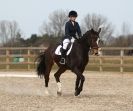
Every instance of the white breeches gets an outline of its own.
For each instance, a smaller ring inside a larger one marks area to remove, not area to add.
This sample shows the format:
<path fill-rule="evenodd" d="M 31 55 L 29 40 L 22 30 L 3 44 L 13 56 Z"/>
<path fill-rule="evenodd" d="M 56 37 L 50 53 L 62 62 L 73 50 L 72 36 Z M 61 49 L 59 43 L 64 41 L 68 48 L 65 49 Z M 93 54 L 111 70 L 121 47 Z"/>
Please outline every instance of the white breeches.
<path fill-rule="evenodd" d="M 70 40 L 68 39 L 64 39 L 63 44 L 63 49 L 65 49 L 66 50 L 68 45 L 70 42 Z"/>
<path fill-rule="evenodd" d="M 57 82 L 57 86 L 58 90 L 56 91 L 61 92 L 62 91 L 62 87 L 61 82 Z"/>

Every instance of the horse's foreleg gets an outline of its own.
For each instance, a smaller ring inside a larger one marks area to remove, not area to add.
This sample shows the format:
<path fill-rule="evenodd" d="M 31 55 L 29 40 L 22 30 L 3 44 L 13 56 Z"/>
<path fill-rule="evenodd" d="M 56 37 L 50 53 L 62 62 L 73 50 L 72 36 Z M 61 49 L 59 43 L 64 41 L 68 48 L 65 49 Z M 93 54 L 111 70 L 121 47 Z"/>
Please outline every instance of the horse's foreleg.
<path fill-rule="evenodd" d="M 85 78 L 82 74 L 80 78 L 81 78 L 81 81 L 79 87 L 79 91 L 81 92 L 83 88 L 84 80 L 85 82 Z"/>
<path fill-rule="evenodd" d="M 85 77 L 81 74 L 79 75 L 77 75 L 77 77 L 75 89 L 75 96 L 78 96 L 82 90 L 83 89 L 83 85 L 85 80 Z"/>
<path fill-rule="evenodd" d="M 75 89 L 76 91 L 79 87 L 80 77 L 77 76 L 75 85 Z"/>
<path fill-rule="evenodd" d="M 85 80 L 85 78 L 82 74 L 82 70 L 81 72 L 78 68 L 76 68 L 72 71 L 75 73 L 77 77 L 75 84 L 75 96 L 78 96 L 82 90 L 83 89 L 83 85 Z"/>
<path fill-rule="evenodd" d="M 60 79 L 61 74 L 65 72 L 66 70 L 66 68 L 64 67 L 60 67 L 56 73 L 54 74 L 57 84 L 57 89 L 58 87 L 57 92 L 57 94 L 60 95 L 62 94 L 62 88 L 61 84 Z"/>

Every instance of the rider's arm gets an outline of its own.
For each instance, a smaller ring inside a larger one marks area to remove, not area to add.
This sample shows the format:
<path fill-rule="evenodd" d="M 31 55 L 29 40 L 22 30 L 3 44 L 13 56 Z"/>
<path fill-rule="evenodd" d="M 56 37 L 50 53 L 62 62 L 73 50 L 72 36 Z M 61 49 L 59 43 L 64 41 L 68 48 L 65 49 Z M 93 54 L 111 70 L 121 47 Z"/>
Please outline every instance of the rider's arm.
<path fill-rule="evenodd" d="M 80 27 L 77 21 L 77 32 L 79 37 L 83 36 L 82 35 Z"/>
<path fill-rule="evenodd" d="M 65 36 L 69 36 L 70 34 L 69 28 L 69 24 L 68 21 L 65 25 Z"/>

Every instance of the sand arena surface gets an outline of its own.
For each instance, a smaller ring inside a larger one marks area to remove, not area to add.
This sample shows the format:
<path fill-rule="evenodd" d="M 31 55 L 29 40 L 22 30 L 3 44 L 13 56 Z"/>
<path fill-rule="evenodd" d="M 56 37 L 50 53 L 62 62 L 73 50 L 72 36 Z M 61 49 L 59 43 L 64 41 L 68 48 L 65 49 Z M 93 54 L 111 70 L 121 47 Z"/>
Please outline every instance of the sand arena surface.
<path fill-rule="evenodd" d="M 34 72 L 0 72 L 1 75 L 17 74 L 22 75 L 29 75 L 34 77 L 0 77 L 0 111 L 133 111 L 133 74 L 108 73 L 89 72 L 85 72 L 85 74 L 84 74 L 86 78 L 83 91 L 79 97 L 74 97 L 75 75 L 68 71 L 61 76 L 62 87 L 63 91 L 63 95 L 59 98 L 56 94 L 57 86 L 53 75 L 53 71 L 50 78 L 49 87 L 50 96 L 45 95 L 44 81 L 41 79 L 37 78 Z"/>

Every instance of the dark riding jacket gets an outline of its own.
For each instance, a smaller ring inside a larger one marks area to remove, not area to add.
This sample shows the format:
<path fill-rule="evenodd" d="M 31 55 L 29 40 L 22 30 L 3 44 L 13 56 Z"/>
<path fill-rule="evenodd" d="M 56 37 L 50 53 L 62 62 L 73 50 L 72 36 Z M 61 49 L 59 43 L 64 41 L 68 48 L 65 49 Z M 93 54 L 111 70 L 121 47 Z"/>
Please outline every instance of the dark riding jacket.
<path fill-rule="evenodd" d="M 82 34 L 81 35 L 81 30 L 79 25 L 77 21 L 76 23 L 74 20 L 74 26 L 70 20 L 65 24 L 65 35 L 64 39 L 68 38 L 71 39 L 72 37 L 76 38 L 76 32 L 80 38 Z"/>

